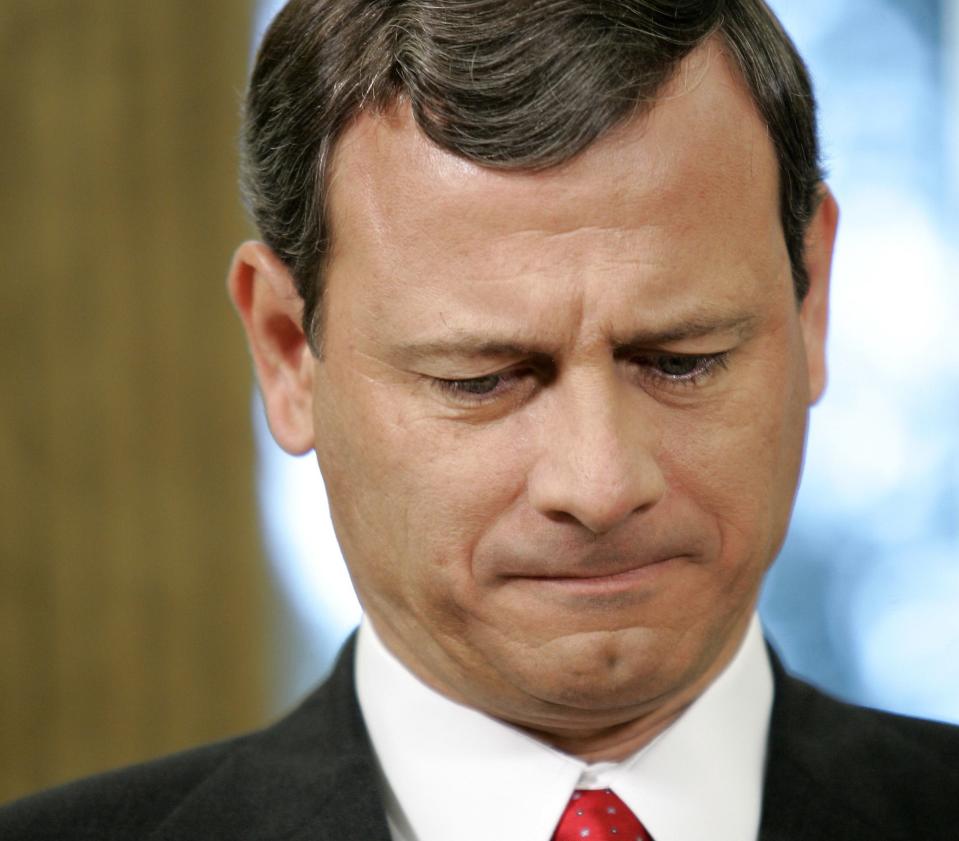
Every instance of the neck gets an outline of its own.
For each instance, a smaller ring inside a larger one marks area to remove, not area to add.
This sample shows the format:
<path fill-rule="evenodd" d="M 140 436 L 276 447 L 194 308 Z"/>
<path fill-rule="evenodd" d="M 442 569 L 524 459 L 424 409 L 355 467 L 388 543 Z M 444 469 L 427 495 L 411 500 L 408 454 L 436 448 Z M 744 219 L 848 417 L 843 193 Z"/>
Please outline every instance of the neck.
<path fill-rule="evenodd" d="M 646 747 L 682 715 L 710 686 L 734 658 L 746 634 L 752 614 L 748 612 L 727 637 L 722 647 L 701 672 L 681 687 L 636 709 L 636 714 L 625 720 L 619 715 L 594 711 L 591 715 L 583 708 L 561 712 L 554 706 L 546 711 L 535 711 L 527 717 L 517 715 L 518 710 L 487 690 L 483 698 L 455 688 L 458 684 L 439 681 L 432 670 L 423 668 L 420 660 L 404 649 L 401 637 L 392 633 L 388 625 L 375 629 L 384 646 L 403 667 L 436 692 L 457 703 L 481 711 L 518 729 L 562 752 L 590 763 L 622 761 Z M 469 685 L 465 677 L 459 686 Z"/>
<path fill-rule="evenodd" d="M 667 711 L 658 710 L 642 718 L 619 725 L 594 731 L 569 733 L 559 732 L 546 732 L 522 728 L 534 737 L 567 754 L 575 756 L 589 764 L 623 761 L 648 745 L 681 715 L 688 704 L 679 709 Z"/>

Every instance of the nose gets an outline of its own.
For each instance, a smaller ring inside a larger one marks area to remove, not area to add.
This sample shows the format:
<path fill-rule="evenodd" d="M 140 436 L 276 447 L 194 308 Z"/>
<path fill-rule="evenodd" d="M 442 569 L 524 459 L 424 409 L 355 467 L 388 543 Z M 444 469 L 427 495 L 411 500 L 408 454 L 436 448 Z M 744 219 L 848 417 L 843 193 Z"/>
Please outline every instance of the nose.
<path fill-rule="evenodd" d="M 552 519 L 573 519 L 596 535 L 610 532 L 634 514 L 652 508 L 663 496 L 667 486 L 655 452 L 657 435 L 648 418 L 644 421 L 639 396 L 617 394 L 615 389 L 568 389 L 561 399 L 558 395 L 543 419 L 540 451 L 528 477 L 528 495 L 533 508 Z"/>

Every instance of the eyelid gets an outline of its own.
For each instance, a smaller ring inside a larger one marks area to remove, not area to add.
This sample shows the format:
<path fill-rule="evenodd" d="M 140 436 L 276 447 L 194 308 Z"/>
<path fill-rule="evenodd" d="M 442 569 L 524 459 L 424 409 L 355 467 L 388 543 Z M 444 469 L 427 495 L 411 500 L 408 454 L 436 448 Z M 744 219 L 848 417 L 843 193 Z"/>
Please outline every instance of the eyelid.
<path fill-rule="evenodd" d="M 725 351 L 709 353 L 682 353 L 663 351 L 649 351 L 641 353 L 635 353 L 630 359 L 634 362 L 641 361 L 639 367 L 643 368 L 645 375 L 655 379 L 666 386 L 681 387 L 693 387 L 700 384 L 704 378 L 711 376 L 719 370 L 725 370 L 728 366 L 730 351 Z M 658 370 L 648 361 L 664 358 L 698 360 L 697 368 L 687 374 L 673 375 Z"/>
<path fill-rule="evenodd" d="M 494 387 L 509 378 L 508 371 L 505 375 L 497 373 L 465 378 L 448 379 L 442 378 L 433 378 L 433 381 L 441 388 L 455 394 L 462 394 L 470 396 L 482 397 L 492 393 L 497 389 Z M 493 388 L 488 392 L 478 391 L 471 391 L 468 386 L 471 384 L 476 384 L 486 380 L 496 381 Z"/>
<path fill-rule="evenodd" d="M 544 386 L 548 386 L 557 376 L 557 363 L 550 355 L 535 352 L 523 357 L 505 361 L 501 368 L 487 371 L 466 377 L 441 377 L 433 375 L 427 377 L 433 389 L 453 404 L 465 409 L 493 406 L 514 407 L 534 397 Z M 498 381 L 495 389 L 486 394 L 472 394 L 456 386 L 492 377 L 496 377 Z"/>
<path fill-rule="evenodd" d="M 708 353 L 686 353 L 661 350 L 635 351 L 623 360 L 642 370 L 642 376 L 651 381 L 654 387 L 669 388 L 694 388 L 718 371 L 726 369 L 731 351 L 724 351 Z M 502 399 L 515 390 L 517 381 L 534 378 L 541 384 L 548 375 L 537 366 L 526 363 L 470 377 L 449 378 L 424 375 L 430 386 L 448 398 L 465 407 L 479 407 Z M 697 366 L 687 374 L 672 375 L 656 369 L 655 362 L 663 359 L 696 360 Z M 495 380 L 494 388 L 487 392 L 469 391 L 468 384 L 483 380 Z"/>
<path fill-rule="evenodd" d="M 478 406 L 496 400 L 503 396 L 504 389 L 500 387 L 505 383 L 509 384 L 526 376 L 532 375 L 536 372 L 528 367 L 513 366 L 504 370 L 492 372 L 471 377 L 453 378 L 445 378 L 432 376 L 428 377 L 429 383 L 443 394 L 464 405 Z M 465 388 L 466 384 L 487 380 L 497 380 L 495 387 L 488 392 L 472 392 Z"/>

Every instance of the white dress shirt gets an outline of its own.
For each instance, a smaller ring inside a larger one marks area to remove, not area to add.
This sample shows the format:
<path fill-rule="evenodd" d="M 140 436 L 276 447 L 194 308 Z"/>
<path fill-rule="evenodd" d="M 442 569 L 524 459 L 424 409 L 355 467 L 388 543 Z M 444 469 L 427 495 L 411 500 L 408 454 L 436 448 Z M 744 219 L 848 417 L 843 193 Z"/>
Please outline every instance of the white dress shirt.
<path fill-rule="evenodd" d="M 387 650 L 366 618 L 361 624 L 357 646 L 356 675 L 358 698 L 381 771 L 388 824 L 394 841 L 548 841 L 575 788 L 610 788 L 631 808 L 656 841 L 754 841 L 758 836 L 766 745 L 773 692 L 772 674 L 758 619 L 754 616 L 735 658 L 696 701 L 648 745 L 624 761 L 589 764 L 553 748 L 510 725 L 452 701 L 423 684 Z"/>

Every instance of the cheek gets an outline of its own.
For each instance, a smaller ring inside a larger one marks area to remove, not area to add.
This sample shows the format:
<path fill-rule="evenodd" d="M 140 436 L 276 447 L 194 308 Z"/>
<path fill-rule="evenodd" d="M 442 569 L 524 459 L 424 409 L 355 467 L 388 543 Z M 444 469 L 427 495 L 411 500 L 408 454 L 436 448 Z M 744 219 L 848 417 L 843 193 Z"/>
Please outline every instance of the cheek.
<path fill-rule="evenodd" d="M 730 573 L 733 566 L 761 573 L 777 553 L 787 527 L 800 470 L 805 434 L 806 406 L 796 377 L 771 364 L 765 376 L 758 376 L 736 391 L 728 394 L 708 413 L 676 419 L 663 437 L 663 463 L 671 490 L 689 500 L 719 530 L 722 566 Z"/>
<path fill-rule="evenodd" d="M 326 480 L 337 532 L 359 588 L 393 594 L 390 599 L 435 610 L 446 604 L 467 599 L 472 583 L 472 556 L 476 544 L 510 506 L 523 488 L 522 445 L 501 426 L 484 429 L 426 415 L 417 403 L 382 388 L 337 403 L 357 408 L 348 415 L 337 413 L 325 418 L 326 432 L 318 443 L 318 453 Z"/>

